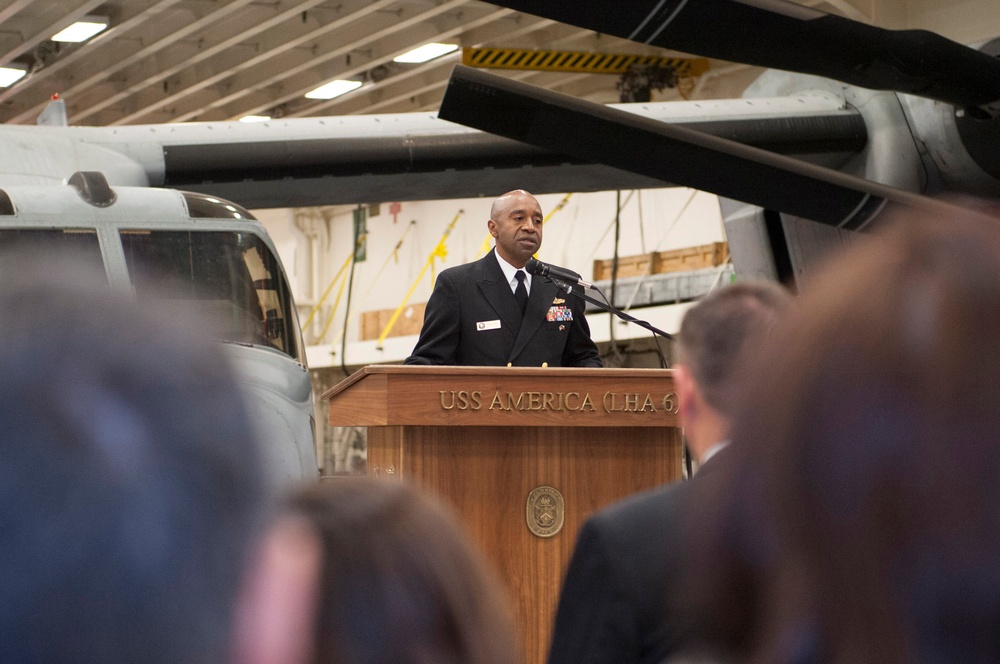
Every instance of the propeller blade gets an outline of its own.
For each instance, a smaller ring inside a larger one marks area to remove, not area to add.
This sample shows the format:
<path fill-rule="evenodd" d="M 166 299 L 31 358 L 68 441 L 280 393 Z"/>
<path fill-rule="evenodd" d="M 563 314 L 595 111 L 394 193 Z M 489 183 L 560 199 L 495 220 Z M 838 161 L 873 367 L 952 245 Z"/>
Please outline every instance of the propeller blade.
<path fill-rule="evenodd" d="M 711 135 L 649 119 L 460 65 L 454 69 L 439 112 L 440 118 L 584 160 L 591 160 L 674 184 L 694 188 L 845 229 L 862 229 L 888 201 L 953 214 L 959 209 L 939 201 Z"/>
<path fill-rule="evenodd" d="M 494 4 L 622 38 L 717 59 L 822 76 L 861 87 L 908 93 L 946 102 L 961 108 L 981 108 L 995 116 L 1000 98 L 1000 59 L 923 30 L 896 31 L 879 28 L 782 0 L 630 0 L 621 3 L 604 0 L 492 0 Z"/>

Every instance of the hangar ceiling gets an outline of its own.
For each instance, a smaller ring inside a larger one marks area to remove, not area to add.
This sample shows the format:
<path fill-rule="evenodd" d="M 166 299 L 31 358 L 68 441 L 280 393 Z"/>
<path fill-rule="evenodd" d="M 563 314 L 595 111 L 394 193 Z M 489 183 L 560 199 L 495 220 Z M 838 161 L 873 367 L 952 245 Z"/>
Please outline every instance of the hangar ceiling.
<path fill-rule="evenodd" d="M 398 64 L 392 58 L 428 42 L 449 42 L 464 46 L 490 46 L 675 56 L 682 55 L 559 24 L 473 0 L 0 0 L 0 64 L 26 68 L 29 74 L 8 88 L 0 88 L 0 122 L 32 124 L 54 92 L 65 99 L 72 125 L 110 125 L 233 120 L 251 114 L 285 117 L 436 110 L 459 52 L 422 64 Z M 594 101 L 617 102 L 616 75 L 516 71 L 505 75 Z M 709 72 L 684 90 L 689 97 L 733 96 L 757 73 L 746 66 L 713 61 Z M 90 41 L 79 44 L 55 42 L 49 38 L 65 26 L 90 14 L 107 18 L 110 27 Z M 357 91 L 329 100 L 306 99 L 305 93 L 333 79 L 353 79 L 365 83 Z M 846 0 L 807 1 L 800 3 L 865 21 L 865 17 Z M 658 101 L 680 98 L 676 89 L 653 94 Z"/>

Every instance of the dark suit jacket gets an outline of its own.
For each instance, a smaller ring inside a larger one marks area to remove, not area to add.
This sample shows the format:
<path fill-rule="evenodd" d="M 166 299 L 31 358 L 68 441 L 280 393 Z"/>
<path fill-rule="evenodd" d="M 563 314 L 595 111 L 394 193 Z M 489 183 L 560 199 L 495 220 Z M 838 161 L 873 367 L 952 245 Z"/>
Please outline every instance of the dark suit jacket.
<path fill-rule="evenodd" d="M 405 360 L 406 364 L 495 366 L 540 366 L 544 363 L 551 367 L 568 366 L 602 367 L 596 347 L 592 341 L 581 300 L 565 292 L 543 277 L 533 277 L 526 311 L 522 319 L 514 295 L 492 250 L 483 259 L 441 271 L 426 307 L 423 326 L 413 354 Z"/>
<path fill-rule="evenodd" d="M 558 606 L 548 664 L 658 664 L 677 652 L 690 633 L 689 616 L 678 616 L 678 597 L 689 558 L 681 537 L 693 490 L 703 474 L 717 464 L 714 456 L 690 481 L 674 483 L 629 497 L 594 513 L 582 526 L 566 575 Z"/>

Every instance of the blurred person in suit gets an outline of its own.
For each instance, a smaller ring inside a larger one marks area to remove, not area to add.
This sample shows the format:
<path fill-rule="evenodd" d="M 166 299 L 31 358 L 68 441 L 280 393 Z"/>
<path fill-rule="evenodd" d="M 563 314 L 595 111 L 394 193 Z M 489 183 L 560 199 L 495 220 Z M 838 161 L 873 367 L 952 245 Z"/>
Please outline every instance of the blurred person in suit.
<path fill-rule="evenodd" d="M 783 313 L 791 297 L 781 285 L 769 282 L 747 282 L 716 289 L 687 311 L 676 339 L 678 360 L 673 369 L 679 417 L 689 451 L 700 466 L 692 481 L 675 483 L 626 498 L 595 513 L 583 524 L 567 571 L 559 601 L 548 664 L 657 664 L 676 651 L 688 632 L 688 619 L 670 603 L 680 586 L 686 567 L 681 533 L 693 490 L 724 461 L 732 414 L 744 387 L 741 369 L 746 357 L 756 352 L 772 325 Z"/>

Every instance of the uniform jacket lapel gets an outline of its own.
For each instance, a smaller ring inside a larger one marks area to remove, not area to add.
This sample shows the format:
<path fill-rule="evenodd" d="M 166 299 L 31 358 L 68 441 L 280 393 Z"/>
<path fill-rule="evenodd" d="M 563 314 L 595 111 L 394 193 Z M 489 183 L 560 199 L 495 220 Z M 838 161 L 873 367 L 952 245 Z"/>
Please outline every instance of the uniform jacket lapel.
<path fill-rule="evenodd" d="M 503 325 L 509 329 L 512 337 L 517 337 L 521 324 L 521 314 L 510 286 L 507 282 L 496 258 L 492 251 L 479 261 L 482 267 L 477 285 L 484 297 L 500 318 Z M 529 296 L 529 310 L 531 305 Z"/>

